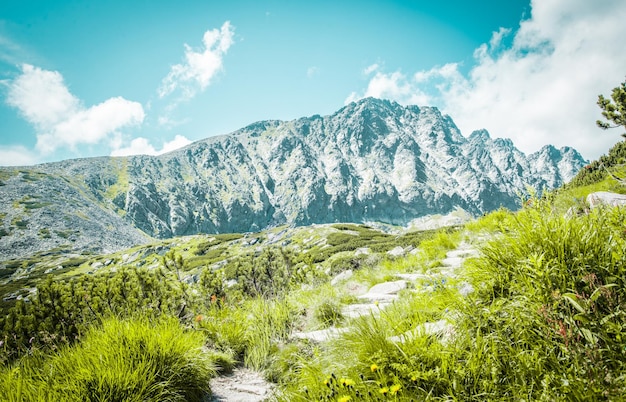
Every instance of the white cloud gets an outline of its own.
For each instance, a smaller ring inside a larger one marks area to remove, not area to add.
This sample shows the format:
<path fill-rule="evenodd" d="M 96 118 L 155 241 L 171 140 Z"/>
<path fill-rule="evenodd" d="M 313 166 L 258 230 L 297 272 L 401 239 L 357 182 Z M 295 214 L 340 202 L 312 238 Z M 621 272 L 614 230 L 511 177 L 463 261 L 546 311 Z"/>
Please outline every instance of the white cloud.
<path fill-rule="evenodd" d="M 143 137 L 139 137 L 132 140 L 129 146 L 125 147 L 118 147 L 111 152 L 111 156 L 147 155 L 158 155 L 173 151 L 191 143 L 191 141 L 182 135 L 176 135 L 173 140 L 164 143 L 161 149 L 157 151 L 150 143 L 149 140 Z"/>
<path fill-rule="evenodd" d="M 76 112 L 80 107 L 78 99 L 71 94 L 67 88 L 60 73 L 55 71 L 48 71 L 24 63 L 22 67 L 22 73 L 14 80 L 9 83 L 7 102 L 10 106 L 17 108 L 24 118 L 31 123 L 43 129 L 47 129 L 62 121 Z"/>
<path fill-rule="evenodd" d="M 380 66 L 376 63 L 367 67 L 363 70 L 363 74 L 366 75 L 368 75 L 374 72 L 379 70 Z"/>
<path fill-rule="evenodd" d="M 345 101 L 346 104 L 355 101 L 364 97 L 371 97 L 397 100 L 407 104 L 424 104 L 429 102 L 431 98 L 423 92 L 417 89 L 411 80 L 406 77 L 406 75 L 398 71 L 388 74 L 378 71 L 370 80 L 367 88 L 362 95 L 352 92 Z"/>
<path fill-rule="evenodd" d="M 362 96 L 383 96 L 405 103 L 433 104 L 448 112 L 466 135 L 475 129 L 486 128 L 495 136 L 512 138 L 517 146 L 529 153 L 548 143 L 574 146 L 587 157 L 594 158 L 607 151 L 609 147 L 621 139 L 616 131 L 601 132 L 594 123 L 601 116 L 596 101 L 599 94 L 610 94 L 611 89 L 623 81 L 626 74 L 626 54 L 623 50 L 622 38 L 626 37 L 626 3 L 621 0 L 533 0 L 530 18 L 521 22 L 517 30 L 512 32 L 503 28 L 493 34 L 490 42 L 479 47 L 474 54 L 476 64 L 465 77 L 459 70 L 458 65 L 453 63 L 426 71 L 420 71 L 408 78 L 399 72 L 386 74 L 379 72 L 370 80 L 368 87 Z M 506 35 L 513 35 L 511 45 L 505 46 L 502 40 Z M 359 95 L 353 93 L 347 99 L 358 99 Z"/>
<path fill-rule="evenodd" d="M 157 153 L 160 154 L 170 152 L 183 147 L 191 143 L 191 141 L 185 137 L 181 135 L 176 135 L 174 139 L 168 142 L 164 143 L 162 149 Z"/>
<path fill-rule="evenodd" d="M 20 64 L 20 61 L 29 56 L 26 50 L 20 45 L 14 41 L 4 33 L 0 32 L 0 60 L 8 64 L 15 65 Z M 2 21 L 0 21 L 0 30 L 1 32 L 3 26 Z"/>
<path fill-rule="evenodd" d="M 80 144 L 96 144 L 124 127 L 140 124 L 144 118 L 144 112 L 141 104 L 119 97 L 111 98 L 97 105 L 87 108 L 68 90 L 60 73 L 55 71 L 49 71 L 24 63 L 21 75 L 6 84 L 8 86 L 7 103 L 16 108 L 27 121 L 34 126 L 37 132 L 37 150 L 44 154 L 49 154 L 61 147 L 67 146 L 73 149 Z"/>
<path fill-rule="evenodd" d="M 210 83 L 213 77 L 223 69 L 223 58 L 232 44 L 233 44 L 234 28 L 227 20 L 218 31 L 218 29 L 206 31 L 203 36 L 203 49 L 196 51 L 186 44 L 184 45 L 185 49 L 185 59 L 183 63 L 172 66 L 169 73 L 163 80 L 161 86 L 158 90 L 159 97 L 163 98 L 178 90 L 180 90 L 184 99 L 190 99 L 199 91 L 204 90 Z"/>
<path fill-rule="evenodd" d="M 37 162 L 37 157 L 29 150 L 23 146 L 0 146 L 0 166 L 23 166 L 32 165 Z"/>

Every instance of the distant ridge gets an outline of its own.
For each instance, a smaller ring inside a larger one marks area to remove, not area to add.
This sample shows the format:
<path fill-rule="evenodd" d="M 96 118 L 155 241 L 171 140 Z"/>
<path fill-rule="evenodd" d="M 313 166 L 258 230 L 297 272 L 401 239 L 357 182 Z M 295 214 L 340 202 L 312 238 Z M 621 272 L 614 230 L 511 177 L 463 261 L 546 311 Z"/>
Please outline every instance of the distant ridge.
<path fill-rule="evenodd" d="M 78 250 L 111 251 L 148 241 L 148 236 L 163 238 L 200 233 L 246 232 L 283 224 L 304 225 L 315 223 L 376 221 L 401 225 L 424 215 L 446 213 L 461 208 L 475 215 L 501 207 L 516 209 L 519 205 L 518 194 L 527 191 L 527 185 L 539 190 L 556 188 L 569 181 L 586 163 L 576 150 L 566 147 L 560 149 L 547 145 L 537 152 L 526 156 L 508 139 L 492 139 L 487 131 L 481 129 L 464 138 L 451 118 L 433 107 L 404 106 L 385 100 L 367 98 L 347 105 L 330 116 L 313 116 L 290 121 L 261 121 L 224 136 L 212 137 L 160 156 L 106 157 L 70 160 L 24 168 L 0 168 L 0 213 L 3 218 L 0 228 L 0 253 L 6 259 L 60 247 Z"/>

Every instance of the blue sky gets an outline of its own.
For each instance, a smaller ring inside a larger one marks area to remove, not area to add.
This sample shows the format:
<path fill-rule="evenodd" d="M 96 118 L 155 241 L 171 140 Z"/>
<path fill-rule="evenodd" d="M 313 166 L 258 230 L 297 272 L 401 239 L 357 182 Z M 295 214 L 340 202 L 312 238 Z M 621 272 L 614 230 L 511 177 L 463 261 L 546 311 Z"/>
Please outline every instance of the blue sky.
<path fill-rule="evenodd" d="M 348 102 L 367 96 L 386 98 L 405 104 L 434 105 L 451 115 L 466 137 L 474 129 L 487 128 L 494 137 L 510 137 L 524 152 L 534 152 L 547 143 L 575 146 L 588 158 L 597 157 L 620 139 L 618 132 L 601 132 L 594 123 L 600 116 L 595 102 L 598 94 L 606 94 L 626 77 L 626 61 L 621 42 L 626 35 L 626 2 L 619 0 L 488 0 L 469 2 L 464 0 L 434 1 L 146 1 L 20 1 L 0 3 L 0 165 L 30 164 L 79 157 L 141 153 L 156 154 L 213 135 L 226 134 L 258 120 L 295 118 L 334 112 Z"/>

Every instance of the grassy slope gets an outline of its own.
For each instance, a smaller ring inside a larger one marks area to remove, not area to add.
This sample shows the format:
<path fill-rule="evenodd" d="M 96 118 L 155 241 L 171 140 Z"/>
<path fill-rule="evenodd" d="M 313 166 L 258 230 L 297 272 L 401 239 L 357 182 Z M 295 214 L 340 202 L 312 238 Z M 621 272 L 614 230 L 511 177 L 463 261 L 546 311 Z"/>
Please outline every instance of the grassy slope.
<path fill-rule="evenodd" d="M 59 274 L 66 279 L 87 277 L 80 273 L 91 269 L 94 277 L 107 276 L 98 286 L 118 288 L 125 264 L 138 272 L 121 283 L 139 283 L 152 275 L 163 251 L 174 251 L 184 259 L 163 277 L 170 287 L 142 288 L 142 310 L 134 311 L 125 307 L 114 309 L 118 318 L 106 319 L 107 302 L 96 305 L 88 286 L 73 288 L 82 307 L 63 320 L 82 318 L 77 326 L 78 342 L 46 338 L 38 331 L 20 347 L 29 353 L 0 370 L 0 394 L 6 400 L 36 400 L 57 395 L 60 389 L 72 389 L 84 400 L 93 400 L 94 392 L 122 392 L 126 400 L 180 400 L 206 392 L 206 381 L 220 367 L 226 371 L 236 362 L 262 371 L 280 386 L 276 399 L 288 401 L 331 400 L 618 400 L 626 391 L 626 341 L 622 334 L 626 322 L 626 244 L 623 226 L 626 210 L 596 210 L 587 215 L 564 217 L 564 212 L 593 190 L 623 190 L 600 172 L 582 172 L 577 182 L 541 200 L 533 200 L 520 212 L 497 211 L 465 226 L 462 231 L 388 236 L 362 226 L 346 225 L 286 230 L 282 228 L 245 237 L 196 236 L 95 258 Z M 483 255 L 468 262 L 459 278 L 433 278 L 437 284 L 414 282 L 413 287 L 430 291 L 404 292 L 398 302 L 380 314 L 348 320 L 341 316 L 341 306 L 355 302 L 350 289 L 389 280 L 398 272 L 437 272 L 438 261 L 461 241 L 475 243 Z M 193 356 L 181 355 L 164 344 L 149 348 L 130 349 L 135 363 L 118 366 L 119 360 L 129 361 L 107 330 L 129 327 L 140 345 L 151 344 L 154 334 L 189 334 L 191 351 L 201 344 L 205 347 Z M 421 324 L 445 319 L 455 327 L 453 337 L 446 339 L 417 333 L 401 343 L 392 338 Z M 241 273 L 263 274 L 274 292 L 253 296 L 243 287 L 215 286 L 229 278 L 242 280 Z M 348 328 L 338 340 L 315 344 L 289 337 L 292 331 L 324 328 L 330 325 Z M 123 306 L 135 305 L 132 285 L 108 301 Z M 398 245 L 418 247 L 420 252 L 393 259 L 384 252 Z M 351 279 L 330 287 L 331 276 L 347 269 L 356 271 Z M 617 175 L 622 174 L 620 150 L 605 164 Z M 140 325 L 169 316 L 166 326 L 152 331 Z M 290 280 L 281 281 L 261 268 L 278 266 Z M 46 300 L 33 304 L 63 317 L 63 311 Z M 89 379 L 76 371 L 80 366 L 96 364 L 97 368 Z M 471 283 L 475 291 L 463 298 L 457 288 L 461 282 Z M 4 323 L 4 347 L 8 357 L 8 337 L 17 330 Z M 199 283 L 180 282 L 182 276 L 200 274 Z M 156 366 L 175 374 L 164 383 Z M 165 295 L 170 304 L 155 308 L 156 299 Z M 287 250 L 281 259 L 264 249 Z M 356 249 L 369 247 L 369 254 L 355 257 Z M 125 380 L 114 374 L 126 369 Z M 92 363 L 91 356 L 107 356 Z M 20 303 L 25 315 L 29 307 Z M 65 385 L 54 388 L 62 378 Z M 104 265 L 94 269 L 94 261 Z M 60 281 L 55 291 L 64 289 Z"/>

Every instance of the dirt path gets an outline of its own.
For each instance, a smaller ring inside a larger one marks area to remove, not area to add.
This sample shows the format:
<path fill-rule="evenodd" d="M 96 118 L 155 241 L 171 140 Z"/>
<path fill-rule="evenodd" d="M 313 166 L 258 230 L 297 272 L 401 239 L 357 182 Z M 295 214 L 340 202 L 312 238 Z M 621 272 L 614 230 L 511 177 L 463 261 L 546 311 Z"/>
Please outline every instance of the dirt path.
<path fill-rule="evenodd" d="M 265 400 L 270 396 L 273 385 L 267 382 L 260 373 L 244 368 L 236 368 L 232 374 L 217 377 L 212 379 L 210 385 L 213 394 L 206 402 L 260 402 Z"/>

